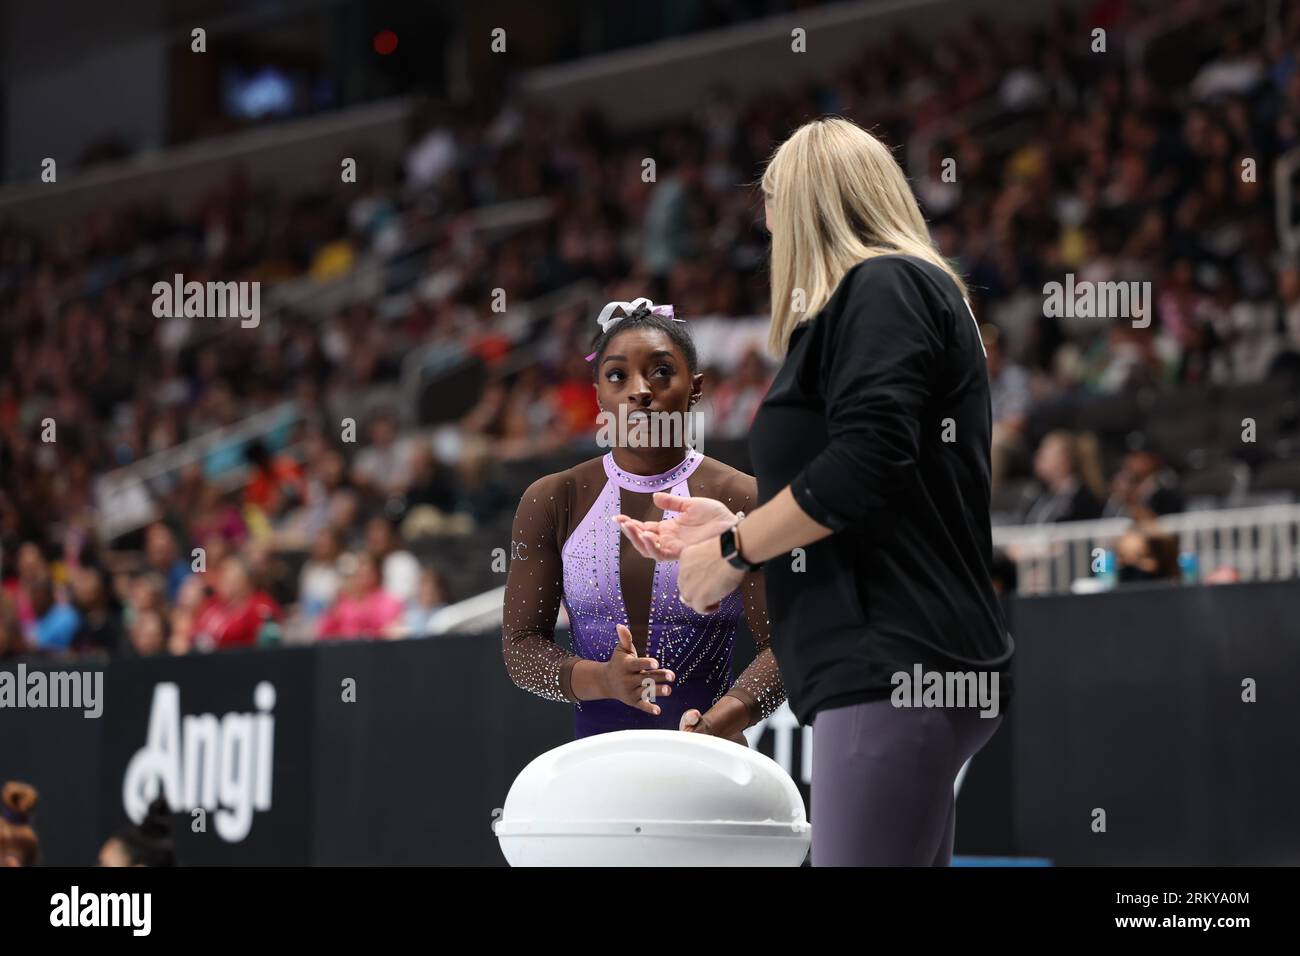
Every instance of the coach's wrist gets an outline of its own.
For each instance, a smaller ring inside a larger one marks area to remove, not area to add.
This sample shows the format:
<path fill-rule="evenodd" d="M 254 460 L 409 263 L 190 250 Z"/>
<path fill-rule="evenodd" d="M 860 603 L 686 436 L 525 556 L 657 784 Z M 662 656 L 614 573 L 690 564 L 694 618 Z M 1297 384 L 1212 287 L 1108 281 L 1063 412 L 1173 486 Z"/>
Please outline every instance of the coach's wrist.
<path fill-rule="evenodd" d="M 740 536 L 740 528 L 745 516 L 743 512 L 738 512 L 736 516 L 736 522 L 721 534 L 717 540 L 720 555 L 732 568 L 744 572 L 754 572 L 760 570 L 762 564 L 749 561 L 744 557 Z"/>

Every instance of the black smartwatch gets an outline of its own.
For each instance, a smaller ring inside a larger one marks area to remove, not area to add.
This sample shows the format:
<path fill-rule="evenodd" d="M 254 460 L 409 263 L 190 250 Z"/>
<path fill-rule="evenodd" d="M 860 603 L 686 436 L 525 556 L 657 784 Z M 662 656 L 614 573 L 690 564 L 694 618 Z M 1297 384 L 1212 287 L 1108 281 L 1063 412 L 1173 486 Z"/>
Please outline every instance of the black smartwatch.
<path fill-rule="evenodd" d="M 736 533 L 739 521 L 720 535 L 720 546 L 722 557 L 733 567 L 739 570 L 750 572 L 758 571 L 762 568 L 762 563 L 752 563 L 743 558 L 740 553 Z M 743 520 L 744 515 L 742 511 L 738 517 Z"/>

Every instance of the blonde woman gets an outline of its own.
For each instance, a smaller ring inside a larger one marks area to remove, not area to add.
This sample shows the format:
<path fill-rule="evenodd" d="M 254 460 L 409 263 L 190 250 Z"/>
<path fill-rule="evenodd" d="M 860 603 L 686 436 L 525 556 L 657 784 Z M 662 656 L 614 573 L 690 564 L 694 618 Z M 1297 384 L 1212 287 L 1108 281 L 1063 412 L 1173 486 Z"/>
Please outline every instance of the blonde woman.
<path fill-rule="evenodd" d="M 734 589 L 747 571 L 763 568 L 774 652 L 794 715 L 813 726 L 813 865 L 947 865 L 951 860 L 955 814 L 953 784 L 960 767 L 992 737 L 1008 699 L 1011 644 L 991 583 L 989 388 L 983 348 L 962 280 L 935 250 L 903 173 L 883 143 L 848 121 L 827 118 L 802 126 L 776 151 L 762 179 L 771 249 L 771 348 L 784 361 L 756 416 L 749 441 L 761 504 L 743 519 L 715 500 L 655 495 L 655 504 L 679 513 L 674 521 L 620 521 L 636 549 L 646 556 L 678 557 L 681 600 L 705 612 Z M 963 703 L 899 693 L 920 667 L 922 675 L 971 675 L 982 691 Z"/>

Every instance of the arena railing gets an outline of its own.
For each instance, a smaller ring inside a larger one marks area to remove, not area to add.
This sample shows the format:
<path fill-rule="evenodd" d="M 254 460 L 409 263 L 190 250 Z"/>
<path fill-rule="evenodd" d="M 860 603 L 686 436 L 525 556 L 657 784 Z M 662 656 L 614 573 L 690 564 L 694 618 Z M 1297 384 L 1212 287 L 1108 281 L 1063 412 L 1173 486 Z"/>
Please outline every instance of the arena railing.
<path fill-rule="evenodd" d="M 262 439 L 271 450 L 292 453 L 296 450 L 288 444 L 294 428 L 303 418 L 296 401 L 287 400 L 258 411 L 233 424 L 204 433 L 178 445 L 98 476 L 94 483 L 98 535 L 105 542 L 138 529 L 160 517 L 158 499 L 177 484 L 183 470 L 196 463 L 203 465 L 205 478 L 227 492 L 239 486 L 247 474 L 241 451 L 254 439 Z M 324 282 L 305 278 L 277 282 L 268 292 L 269 307 L 255 334 L 273 333 L 289 312 L 307 316 L 324 314 L 341 303 L 375 295 L 382 286 L 382 263 L 372 256 L 362 260 L 345 275 Z M 233 334 L 242 327 L 236 322 L 197 326 L 183 345 L 187 349 L 201 348 L 219 337 Z"/>
<path fill-rule="evenodd" d="M 251 441 L 262 438 L 271 449 L 293 454 L 295 450 L 286 440 L 303 417 L 296 402 L 287 401 L 251 415 L 237 423 L 210 432 L 100 476 L 95 483 L 97 531 L 105 542 L 137 530 L 160 517 L 158 502 L 176 483 L 184 470 L 197 462 L 204 467 L 205 477 L 226 492 L 238 487 L 248 473 L 240 452 Z M 382 263 L 362 262 L 349 273 L 326 284 L 304 280 L 301 290 L 278 295 L 285 285 L 295 285 L 294 280 L 276 286 L 277 304 L 263 325 L 271 330 L 288 309 L 302 313 L 321 312 L 356 299 L 366 288 L 376 298 L 382 285 Z M 427 346 L 413 350 L 403 362 L 396 394 L 404 412 L 416 408 L 420 391 L 435 384 L 438 378 L 460 367 L 464 350 L 447 351 L 444 346 Z M 521 328 L 533 328 L 566 306 L 595 303 L 598 290 L 593 283 L 581 282 L 511 310 L 521 318 Z M 488 209 L 475 228 L 500 230 L 511 225 L 496 207 Z M 385 401 L 363 399 L 359 405 L 368 409 Z M 389 296 L 380 305 L 390 304 L 402 296 Z"/>
<path fill-rule="evenodd" d="M 233 425 L 213 431 L 100 476 L 95 483 L 99 535 L 106 541 L 136 530 L 159 517 L 158 496 L 174 486 L 182 470 L 197 462 L 204 463 L 206 477 L 225 491 L 238 487 L 247 473 L 238 452 L 254 439 L 264 439 L 273 450 L 293 452 L 280 433 L 301 421 L 296 403 L 289 401 L 258 412 Z M 398 309 L 411 298 L 406 292 L 383 296 L 387 266 L 394 258 L 427 253 L 451 225 L 444 220 L 415 228 L 402 249 L 385 259 L 373 254 L 362 257 L 346 274 L 324 282 L 308 277 L 278 281 L 268 293 L 269 309 L 259 326 L 259 334 L 274 333 L 289 313 L 316 318 L 357 301 L 374 301 L 381 313 Z M 458 228 L 496 237 L 546 218 L 552 213 L 549 200 L 494 204 L 465 215 L 456 222 Z M 194 349 L 241 328 L 237 322 L 197 327 L 184 345 Z M 409 399 L 422 380 L 422 363 L 405 361 L 398 393 Z M 544 300 L 539 303 L 520 306 L 526 315 L 551 314 L 554 304 Z M 433 358 L 428 349 L 416 349 L 410 356 L 428 362 Z M 387 397 L 383 402 L 363 400 L 364 407 L 387 403 Z"/>
<path fill-rule="evenodd" d="M 294 452 L 287 439 L 303 416 L 296 402 L 286 401 L 259 412 L 233 425 L 211 431 L 181 444 L 100 476 L 94 483 L 97 530 L 101 540 L 108 541 L 136 530 L 161 517 L 158 503 L 177 483 L 185 470 L 196 463 L 203 468 L 205 479 L 227 492 L 243 483 L 247 473 L 242 451 L 253 439 L 263 439 L 275 451 Z"/>
<path fill-rule="evenodd" d="M 456 633 L 485 633 L 497 630 L 501 627 L 503 618 L 503 604 L 506 590 L 503 585 L 450 605 L 438 614 L 429 631 L 432 636 Z"/>
<path fill-rule="evenodd" d="M 1177 537 L 1180 551 L 1195 556 L 1200 577 L 1224 565 L 1234 568 L 1243 581 L 1291 579 L 1300 575 L 1300 504 L 1282 503 L 1245 508 L 1190 512 L 1159 517 L 1156 527 Z M 1036 526 L 994 527 L 993 546 L 1004 550 L 1016 563 L 1018 574 L 1017 593 L 1024 595 L 1062 593 L 1080 589 L 1075 583 L 1097 578 L 1099 550 L 1113 550 L 1116 539 L 1134 526 L 1127 517 L 1083 522 L 1066 522 Z"/>
<path fill-rule="evenodd" d="M 1282 580 L 1300 577 L 1300 504 L 1279 504 L 1247 508 L 1189 513 L 1160 517 L 1157 527 L 1178 537 L 1180 551 L 1194 553 L 1202 576 L 1223 565 L 1234 567 L 1243 581 Z M 993 545 L 1010 553 L 1018 568 L 1018 595 L 1062 594 L 1084 589 L 1075 582 L 1098 580 L 1093 571 L 1100 549 L 1113 550 L 1116 539 L 1134 525 L 1128 518 L 1034 526 L 993 528 Z M 438 633 L 478 632 L 500 627 L 505 587 L 497 587 L 454 604 L 439 616 Z"/>

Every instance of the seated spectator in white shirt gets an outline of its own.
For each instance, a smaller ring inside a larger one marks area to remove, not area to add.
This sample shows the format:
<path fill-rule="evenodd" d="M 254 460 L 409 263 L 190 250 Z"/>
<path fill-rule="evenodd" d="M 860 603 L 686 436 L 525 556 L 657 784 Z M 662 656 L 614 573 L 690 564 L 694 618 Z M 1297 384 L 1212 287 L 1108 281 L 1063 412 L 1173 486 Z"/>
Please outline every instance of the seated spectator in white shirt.
<path fill-rule="evenodd" d="M 337 563 L 342 549 L 337 535 L 332 529 L 326 528 L 318 532 L 313 542 L 310 556 L 301 569 L 299 580 L 298 609 L 313 634 L 317 618 L 332 605 L 338 594 L 342 581 L 342 576 Z"/>
<path fill-rule="evenodd" d="M 381 569 L 382 585 L 384 591 L 406 604 L 415 597 L 421 571 L 419 561 L 403 547 L 391 521 L 382 515 L 376 515 L 367 521 L 365 533 L 365 548 Z"/>
<path fill-rule="evenodd" d="M 352 481 L 360 487 L 377 495 L 382 496 L 404 492 L 412 482 L 414 465 L 413 447 L 410 440 L 397 438 L 397 422 L 392 413 L 381 413 L 369 426 L 370 444 L 358 454 L 352 469 Z"/>
<path fill-rule="evenodd" d="M 1035 474 L 1043 484 L 1044 488 L 1027 513 L 1024 523 L 1028 525 L 1098 519 L 1101 515 L 1102 505 L 1087 483 L 1082 480 L 1077 441 L 1071 433 L 1064 431 L 1054 431 L 1045 436 L 1035 454 L 1033 465 Z"/>
<path fill-rule="evenodd" d="M 442 575 L 435 568 L 424 568 L 421 573 L 416 597 L 407 608 L 405 619 L 407 636 L 416 637 L 425 636 L 437 632 L 437 622 L 449 604 L 448 591 Z"/>

